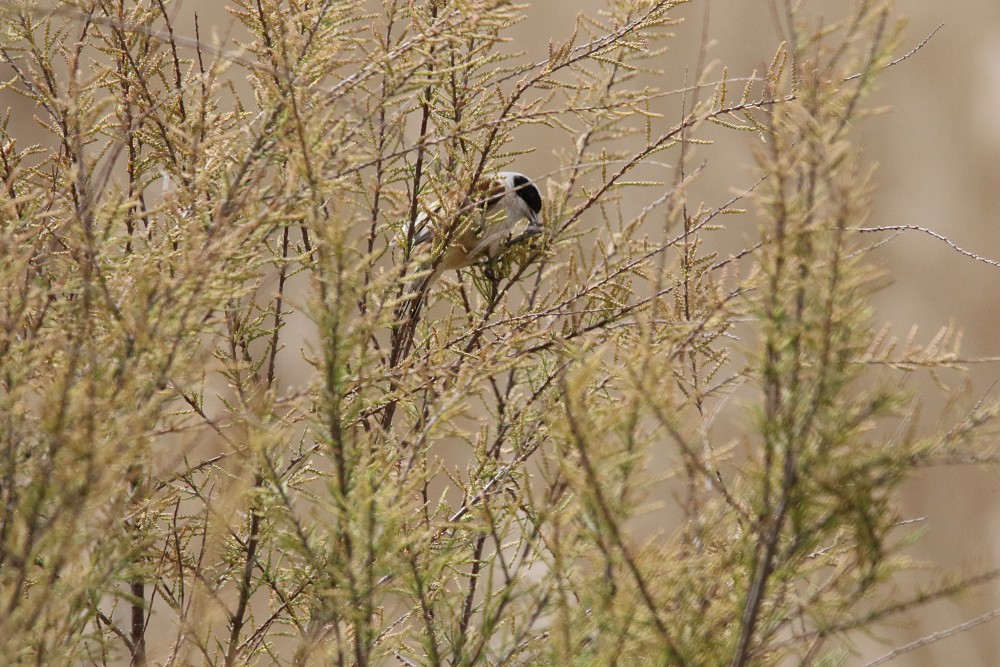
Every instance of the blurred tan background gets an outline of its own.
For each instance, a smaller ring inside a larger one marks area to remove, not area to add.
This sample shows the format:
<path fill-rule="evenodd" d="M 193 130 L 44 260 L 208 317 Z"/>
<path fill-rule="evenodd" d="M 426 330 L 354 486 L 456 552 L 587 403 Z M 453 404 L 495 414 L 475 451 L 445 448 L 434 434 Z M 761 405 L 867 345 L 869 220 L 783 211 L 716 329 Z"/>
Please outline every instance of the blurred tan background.
<path fill-rule="evenodd" d="M 943 26 L 920 51 L 883 74 L 869 106 L 889 106 L 890 112 L 863 121 L 854 135 L 870 162 L 878 165 L 870 226 L 914 225 L 934 230 L 970 252 L 1000 262 L 1000 1 L 968 0 L 946 3 L 933 0 L 896 0 L 896 15 L 908 19 L 899 49 L 901 55 Z M 875 298 L 876 324 L 891 324 L 893 333 L 904 339 L 914 325 L 919 327 L 917 341 L 928 343 L 941 327 L 953 323 L 963 331 L 963 358 L 1000 357 L 1000 269 L 961 255 L 942 242 L 917 232 L 905 232 L 873 254 L 890 282 Z M 1000 487 L 996 471 L 985 467 L 955 466 L 930 469 L 904 486 L 903 518 L 922 519 L 923 538 L 906 552 L 919 564 L 931 564 L 952 575 L 969 575 L 1000 567 Z M 681 87 L 685 72 L 695 72 L 706 15 L 708 37 L 716 42 L 707 56 L 729 66 L 732 78 L 765 68 L 781 40 L 772 18 L 769 0 L 712 0 L 710 4 L 697 0 L 677 10 L 685 19 L 662 63 L 667 71 L 660 88 Z M 859 654 L 848 659 L 847 665 L 864 665 L 896 647 L 965 622 L 1000 608 L 1000 581 L 901 616 L 872 636 L 855 636 Z M 999 618 L 906 654 L 888 664 L 918 667 L 942 666 L 987 667 L 1000 665 L 1000 622 Z M 730 134 L 726 142 L 703 152 L 692 162 L 710 161 L 696 193 L 717 206 L 736 188 L 749 185 L 751 135 L 734 140 Z M 579 0 L 570 12 L 562 1 L 534 0 L 527 20 L 517 28 L 527 50 L 542 53 L 549 39 L 568 36 L 574 14 L 603 4 L 598 0 Z M 971 365 L 968 402 L 988 392 L 997 396 L 1000 362 Z M 835 20 L 852 4 L 846 0 L 805 0 L 808 14 Z M 736 251 L 752 236 L 754 220 L 725 219 Z M 900 579 L 899 596 L 916 593 L 915 583 L 941 579 L 922 571 Z M 925 402 L 921 408 L 921 423 L 933 427 L 946 407 Z M 661 112 L 677 119 L 680 101 L 669 97 Z M 543 149 L 535 157 L 539 174 L 550 168 Z M 967 380 L 954 374 L 942 379 L 956 387 Z M 922 377 L 915 386 L 929 385 Z"/>
<path fill-rule="evenodd" d="M 943 24 L 924 49 L 882 75 L 873 105 L 890 105 L 891 112 L 862 122 L 855 137 L 878 168 L 870 225 L 914 225 L 930 228 L 978 255 L 1000 261 L 1000 6 L 995 0 L 967 0 L 947 3 L 930 0 L 896 0 L 896 13 L 909 19 L 899 51 L 906 52 Z M 896 334 L 905 338 L 912 324 L 920 326 L 919 340 L 926 343 L 943 326 L 952 321 L 965 332 L 962 349 L 965 358 L 1000 356 L 1000 269 L 962 256 L 941 242 L 917 232 L 906 232 L 874 254 L 893 282 L 876 296 L 876 321 L 891 323 Z M 1000 490 L 995 469 L 961 466 L 929 470 L 905 486 L 903 515 L 910 520 L 926 516 L 924 537 L 907 553 L 953 573 L 970 574 L 1000 567 Z M 847 663 L 863 665 L 894 647 L 951 627 L 1000 607 L 1000 583 L 994 583 L 898 619 L 898 624 L 875 637 L 859 638 L 860 655 Z M 715 0 L 710 6 L 709 33 L 720 44 L 711 54 L 730 64 L 751 65 L 769 56 L 778 40 L 765 0 Z M 905 655 L 889 664 L 926 667 L 935 665 L 1000 666 L 1000 618 Z M 972 366 L 969 400 L 991 390 L 1000 377 L 1000 363 Z M 697 34 L 690 24 L 678 32 L 678 46 L 673 55 L 693 63 Z M 805 2 L 812 14 L 836 17 L 849 2 Z M 945 406 L 924 404 L 921 410 L 924 424 L 933 425 Z M 700 27 L 705 12 L 702 2 L 684 12 Z M 962 380 L 954 376 L 945 379 L 955 385 Z"/>
<path fill-rule="evenodd" d="M 870 225 L 915 225 L 932 229 L 978 255 L 1000 261 L 1000 5 L 996 0 L 968 0 L 946 3 L 929 0 L 897 0 L 896 12 L 909 19 L 900 48 L 905 53 L 943 23 L 929 43 L 912 57 L 882 75 L 873 105 L 890 105 L 891 111 L 859 125 L 855 138 L 878 167 Z M 906 337 L 912 324 L 920 326 L 919 340 L 925 342 L 951 321 L 964 331 L 962 354 L 969 358 L 1000 356 L 1000 269 L 962 256 L 941 242 L 917 232 L 906 232 L 874 254 L 892 281 L 876 298 L 876 321 L 891 323 L 895 334 Z M 903 514 L 906 519 L 925 518 L 923 539 L 907 552 L 916 559 L 938 565 L 949 573 L 971 574 L 1000 566 L 1000 488 L 995 471 L 979 467 L 940 467 L 926 472 L 905 486 Z M 847 663 L 862 666 L 894 647 L 949 628 L 1000 607 L 1000 584 L 994 583 L 904 616 L 873 638 L 858 638 L 860 654 Z M 719 42 L 711 54 L 730 64 L 753 65 L 768 57 L 778 40 L 766 1 L 716 0 L 711 3 L 708 33 Z M 925 667 L 943 665 L 1000 666 L 1000 618 L 905 655 L 889 664 Z M 684 11 L 700 29 L 682 28 L 674 55 L 692 65 L 705 7 L 695 2 Z M 1000 363 L 972 366 L 969 390 L 970 400 L 990 390 L 1000 378 Z M 804 2 L 815 15 L 839 16 L 847 1 Z M 923 422 L 932 426 L 945 406 L 923 404 Z M 900 581 L 927 581 L 926 576 L 914 576 Z"/>
<path fill-rule="evenodd" d="M 896 0 L 897 14 L 910 19 L 899 51 L 906 52 L 940 25 L 944 26 L 923 49 L 883 75 L 872 104 L 892 106 L 889 113 L 862 122 L 855 135 L 870 160 L 879 165 L 870 225 L 915 225 L 930 228 L 975 254 L 1000 261 L 1000 4 L 999 0 Z M 1000 357 L 1000 268 L 966 258 L 928 235 L 908 231 L 878 250 L 874 256 L 893 281 L 876 296 L 876 321 L 892 323 L 895 334 L 905 337 L 913 324 L 920 326 L 919 341 L 928 342 L 940 327 L 952 322 L 965 332 L 962 348 L 965 358 Z M 929 470 L 905 486 L 904 518 L 925 518 L 923 539 L 908 551 L 916 560 L 939 566 L 945 573 L 970 574 L 1000 567 L 1000 485 L 995 471 L 980 467 L 956 466 Z M 695 75 L 703 29 L 716 44 L 707 55 L 728 65 L 730 76 L 739 77 L 766 66 L 781 39 L 773 23 L 768 0 L 694 0 L 676 13 L 686 19 L 661 64 L 667 71 L 658 87 L 677 88 Z M 874 637 L 858 637 L 859 655 L 848 659 L 848 665 L 863 665 L 895 647 L 948 628 L 1000 607 L 1000 582 L 902 617 Z M 1000 618 L 903 656 L 890 664 L 922 667 L 935 665 L 1000 666 Z M 531 57 L 544 57 L 549 40 L 569 37 L 576 13 L 597 11 L 603 0 L 528 0 L 527 19 L 516 27 L 513 48 L 526 50 Z M 729 198 L 734 189 L 751 184 L 749 150 L 755 135 L 729 136 L 726 142 L 698 156 L 710 161 L 696 193 L 714 206 Z M 177 0 L 182 9 L 177 28 L 182 34 L 194 34 L 182 15 L 198 10 L 204 37 L 211 23 L 221 35 L 232 22 L 221 0 L 199 3 Z M 530 174 L 544 174 L 553 168 L 552 149 L 545 144 L 545 129 L 533 129 L 516 141 L 537 151 L 518 160 L 518 168 Z M 969 397 L 999 391 L 1000 363 L 984 363 L 971 367 Z M 755 224 L 751 217 L 725 220 L 735 250 L 745 246 Z M 849 0 L 805 0 L 810 14 L 840 18 Z M 8 105 L 32 113 L 21 99 L 0 92 L 0 109 Z M 944 406 L 924 404 L 921 419 L 933 425 Z M 674 119 L 679 113 L 680 99 L 667 98 L 661 112 Z M 929 581 L 925 572 L 912 580 Z M 900 596 L 915 592 L 900 588 Z"/>

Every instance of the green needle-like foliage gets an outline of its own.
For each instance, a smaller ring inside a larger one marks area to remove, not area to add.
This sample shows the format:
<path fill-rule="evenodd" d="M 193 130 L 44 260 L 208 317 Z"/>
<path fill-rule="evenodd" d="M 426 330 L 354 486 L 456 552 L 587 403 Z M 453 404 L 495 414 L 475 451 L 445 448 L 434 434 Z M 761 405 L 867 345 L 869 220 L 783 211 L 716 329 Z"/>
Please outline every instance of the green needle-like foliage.
<path fill-rule="evenodd" d="M 860 0 L 835 21 L 814 22 L 806 2 L 789 7 L 787 37 L 762 75 L 741 63 L 701 72 L 681 91 L 662 84 L 674 53 L 666 50 L 693 0 L 606 0 L 600 12 L 565 18 L 568 38 L 526 55 L 510 37 L 533 8 L 504 0 L 231 0 L 227 31 L 202 25 L 193 2 L 0 1 L 0 529 L 0 656 L 10 665 L 676 665 L 839 664 L 855 637 L 898 611 L 962 589 L 965 582 L 934 585 L 910 596 L 890 593 L 906 563 L 896 490 L 912 471 L 942 456 L 981 458 L 996 410 L 984 401 L 936 434 L 916 429 L 910 370 L 951 371 L 957 337 L 949 330 L 925 346 L 899 346 L 876 327 L 870 299 L 876 277 L 862 236 L 873 178 L 851 135 L 878 75 L 892 63 L 897 27 L 886 3 Z M 470 205 L 484 176 L 501 169 L 524 170 L 542 188 L 545 233 L 511 241 L 499 255 L 428 285 L 428 265 L 404 230 L 436 200 L 435 222 L 454 233 L 470 229 Z M 755 174 L 729 191 L 696 201 L 694 183 L 713 164 L 698 153 L 709 142 L 757 143 Z M 737 254 L 721 254 L 718 242 L 733 219 L 756 224 L 760 235 Z M 939 399 L 961 406 L 961 398 L 942 386 Z"/>

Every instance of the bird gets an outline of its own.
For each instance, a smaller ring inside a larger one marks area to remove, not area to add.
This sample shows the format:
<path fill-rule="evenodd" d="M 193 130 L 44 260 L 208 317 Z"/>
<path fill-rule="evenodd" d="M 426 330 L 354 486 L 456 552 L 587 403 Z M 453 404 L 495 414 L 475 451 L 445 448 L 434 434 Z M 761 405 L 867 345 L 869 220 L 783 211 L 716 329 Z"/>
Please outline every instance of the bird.
<path fill-rule="evenodd" d="M 530 178 L 519 172 L 502 171 L 482 177 L 472 189 L 469 203 L 458 207 L 460 211 L 470 211 L 452 220 L 445 218 L 445 206 L 440 202 L 431 203 L 400 231 L 404 244 L 408 242 L 411 252 L 426 244 L 429 256 L 424 260 L 421 269 L 432 271 L 424 280 L 417 283 L 418 290 L 425 290 L 443 271 L 470 267 L 482 258 L 493 258 L 511 244 L 544 231 L 541 219 L 542 199 L 538 187 Z M 527 228 L 517 237 L 512 236 L 521 220 L 527 220 Z"/>

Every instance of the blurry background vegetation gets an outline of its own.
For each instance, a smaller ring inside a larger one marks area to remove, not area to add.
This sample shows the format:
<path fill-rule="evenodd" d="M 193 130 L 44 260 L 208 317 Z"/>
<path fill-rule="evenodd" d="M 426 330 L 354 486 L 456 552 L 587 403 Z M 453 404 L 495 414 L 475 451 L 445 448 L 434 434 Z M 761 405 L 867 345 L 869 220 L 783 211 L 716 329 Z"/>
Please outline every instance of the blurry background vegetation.
<path fill-rule="evenodd" d="M 597 664 L 645 659 L 670 664 L 868 663 L 882 654 L 997 610 L 993 474 L 969 462 L 991 461 L 997 322 L 992 304 L 999 269 L 919 230 L 837 234 L 837 227 L 924 227 L 980 257 L 995 259 L 1000 99 L 1000 9 L 985 1 L 957 5 L 901 0 L 884 16 L 881 3 L 804 2 L 793 33 L 786 2 L 659 3 L 587 1 L 573 4 L 243 2 L 241 14 L 186 2 L 2 2 L 5 108 L 3 229 L 3 497 L 0 644 L 8 660 L 42 664 L 206 663 Z M 413 352 L 391 361 L 386 349 L 406 334 L 399 303 L 405 260 L 390 239 L 419 203 L 504 164 L 540 179 L 552 239 L 520 252 L 497 287 L 473 270 L 436 288 L 414 333 Z M 900 656 L 894 664 L 989 664 L 1000 649 L 990 622 Z M 768 67 L 747 97 L 756 114 L 685 126 L 689 144 L 645 156 L 644 148 L 682 121 L 740 101 L 745 77 Z M 525 64 L 573 57 L 549 46 L 605 39 L 650 11 L 650 22 L 547 80 Z M 870 71 L 907 52 L 943 23 L 923 49 L 877 76 L 871 96 L 852 102 Z M 813 48 L 815 32 L 849 18 L 865 16 L 833 67 L 843 29 Z M 605 193 L 600 187 L 637 153 L 636 167 Z M 746 213 L 712 214 L 769 174 L 751 194 L 728 206 Z M 19 17 L 38 22 L 34 54 Z M 531 114 L 564 105 L 583 109 L 549 118 Z M 398 44 L 391 57 L 377 55 L 380 37 Z M 870 206 L 865 174 L 877 162 Z M 802 450 L 782 460 L 782 441 Z M 856 119 L 886 103 L 892 112 Z M 526 80 L 524 98 L 505 104 Z M 725 101 L 716 83 L 731 77 Z"/>

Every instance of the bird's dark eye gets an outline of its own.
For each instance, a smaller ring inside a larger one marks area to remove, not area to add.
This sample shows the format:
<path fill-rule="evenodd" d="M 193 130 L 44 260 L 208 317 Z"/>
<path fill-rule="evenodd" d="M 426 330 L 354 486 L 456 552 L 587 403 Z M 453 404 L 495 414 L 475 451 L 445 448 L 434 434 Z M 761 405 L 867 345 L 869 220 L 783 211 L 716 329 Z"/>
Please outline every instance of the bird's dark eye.
<path fill-rule="evenodd" d="M 518 174 L 513 177 L 513 182 L 514 188 L 517 193 L 533 212 L 537 214 L 541 211 L 542 203 L 540 193 L 538 189 L 529 179 L 522 175 Z"/>

